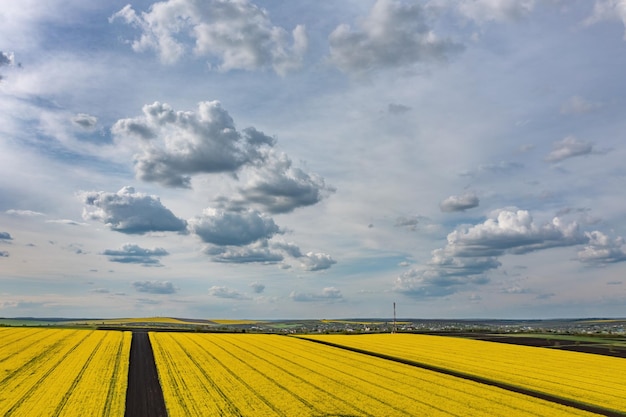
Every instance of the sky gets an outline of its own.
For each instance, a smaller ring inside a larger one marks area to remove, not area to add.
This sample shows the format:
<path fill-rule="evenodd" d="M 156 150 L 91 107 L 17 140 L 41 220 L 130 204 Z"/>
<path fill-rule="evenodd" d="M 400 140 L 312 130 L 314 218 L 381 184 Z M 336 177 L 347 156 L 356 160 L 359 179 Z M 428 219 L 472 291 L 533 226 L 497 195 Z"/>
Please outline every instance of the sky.
<path fill-rule="evenodd" d="M 297 319 L 392 317 L 394 301 L 400 318 L 519 318 L 626 317 L 626 164 L 626 77 L 626 0 L 376 0 L 307 1 L 189 0 L 141 1 L 25 0 L 3 4 L 0 13 L 0 317 L 146 317 Z"/>

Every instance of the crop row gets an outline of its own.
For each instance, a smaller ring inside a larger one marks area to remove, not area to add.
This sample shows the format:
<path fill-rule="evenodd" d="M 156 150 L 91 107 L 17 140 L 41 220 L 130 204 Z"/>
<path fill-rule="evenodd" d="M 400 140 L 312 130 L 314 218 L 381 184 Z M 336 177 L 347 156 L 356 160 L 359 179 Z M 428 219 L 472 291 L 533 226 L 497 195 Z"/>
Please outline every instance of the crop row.
<path fill-rule="evenodd" d="M 131 334 L 127 332 L 55 329 L 22 329 L 0 328 L 0 416 L 120 416 L 124 413 Z"/>
<path fill-rule="evenodd" d="M 317 335 L 305 336 L 309 339 L 319 340 L 348 347 L 399 358 L 501 382 L 575 401 L 626 413 L 626 378 L 626 363 L 624 359 L 605 356 L 498 343 L 451 337 L 407 334 L 371 334 L 369 335 Z"/>
<path fill-rule="evenodd" d="M 274 335 L 165 333 L 151 333 L 150 337 L 169 416 L 253 415 L 258 416 L 306 416 L 329 415 L 390 416 L 484 416 L 505 415 L 528 416 L 571 416 L 592 414 L 498 388 L 369 356 L 293 338 Z"/>

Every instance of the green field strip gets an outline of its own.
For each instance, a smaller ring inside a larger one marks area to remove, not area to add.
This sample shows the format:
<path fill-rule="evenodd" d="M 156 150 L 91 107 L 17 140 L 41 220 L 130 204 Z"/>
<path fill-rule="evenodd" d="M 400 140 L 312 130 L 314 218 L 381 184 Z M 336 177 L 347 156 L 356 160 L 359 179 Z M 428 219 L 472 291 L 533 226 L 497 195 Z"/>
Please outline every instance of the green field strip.
<path fill-rule="evenodd" d="M 626 413 L 618 410 L 610 409 L 587 403 L 570 399 L 545 392 L 531 389 L 493 379 L 482 377 L 478 375 L 458 371 L 451 369 L 381 353 L 373 352 L 363 349 L 341 345 L 336 343 L 308 338 L 303 336 L 298 336 L 298 339 L 304 340 L 367 355 L 384 359 L 456 377 L 487 385 L 493 386 L 510 391 L 530 396 L 581 410 L 611 417 L 626 417 Z"/>

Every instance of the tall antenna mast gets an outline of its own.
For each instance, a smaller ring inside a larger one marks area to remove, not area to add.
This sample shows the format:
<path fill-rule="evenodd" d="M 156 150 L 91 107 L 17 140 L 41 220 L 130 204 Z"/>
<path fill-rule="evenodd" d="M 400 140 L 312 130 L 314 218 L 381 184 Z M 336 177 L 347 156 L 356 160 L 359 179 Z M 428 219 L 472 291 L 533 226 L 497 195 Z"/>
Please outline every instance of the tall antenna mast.
<path fill-rule="evenodd" d="M 397 332 L 396 315 L 396 304 L 397 303 L 393 302 L 393 324 L 392 333 L 396 333 Z"/>

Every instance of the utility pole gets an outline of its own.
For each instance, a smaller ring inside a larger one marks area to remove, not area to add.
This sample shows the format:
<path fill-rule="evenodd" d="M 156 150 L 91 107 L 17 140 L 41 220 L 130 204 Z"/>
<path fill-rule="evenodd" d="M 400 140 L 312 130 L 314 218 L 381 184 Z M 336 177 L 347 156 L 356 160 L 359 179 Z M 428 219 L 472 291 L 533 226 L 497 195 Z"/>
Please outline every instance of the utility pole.
<path fill-rule="evenodd" d="M 397 303 L 393 302 L 393 324 L 392 333 L 396 333 L 397 332 L 396 315 L 396 304 Z"/>

